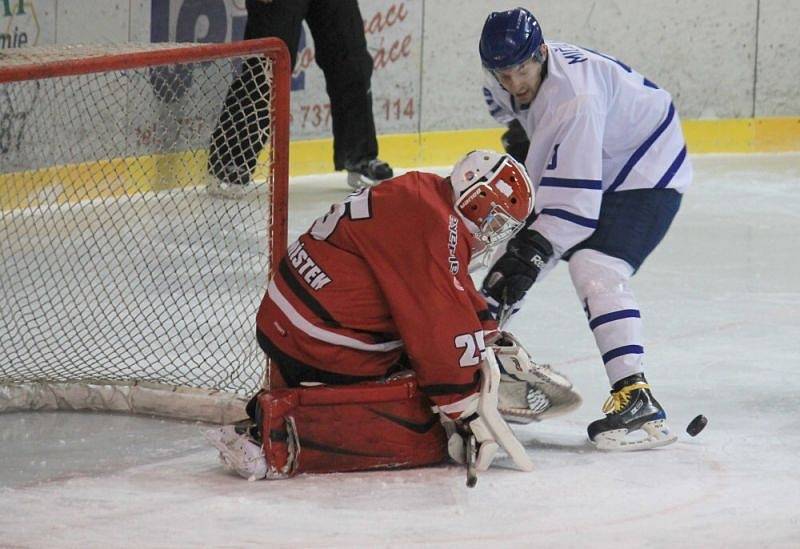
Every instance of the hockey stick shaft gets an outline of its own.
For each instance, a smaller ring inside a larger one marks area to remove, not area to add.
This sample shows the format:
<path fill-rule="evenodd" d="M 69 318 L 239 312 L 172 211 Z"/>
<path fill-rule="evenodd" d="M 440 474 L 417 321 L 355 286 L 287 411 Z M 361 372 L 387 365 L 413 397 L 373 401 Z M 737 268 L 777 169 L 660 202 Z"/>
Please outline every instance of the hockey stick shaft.
<path fill-rule="evenodd" d="M 477 442 L 473 433 L 469 433 L 466 439 L 465 456 L 467 471 L 466 485 L 471 488 L 475 486 L 477 482 L 476 457 L 477 453 Z"/>

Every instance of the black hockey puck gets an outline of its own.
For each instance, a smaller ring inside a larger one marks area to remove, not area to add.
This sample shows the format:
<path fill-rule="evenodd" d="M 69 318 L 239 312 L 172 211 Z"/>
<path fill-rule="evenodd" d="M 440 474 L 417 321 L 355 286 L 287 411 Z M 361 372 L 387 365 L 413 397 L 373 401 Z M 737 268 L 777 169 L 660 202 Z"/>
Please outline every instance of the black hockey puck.
<path fill-rule="evenodd" d="M 686 428 L 686 432 L 693 437 L 700 433 L 704 429 L 708 422 L 707 418 L 702 414 L 697 416 L 690 422 Z"/>

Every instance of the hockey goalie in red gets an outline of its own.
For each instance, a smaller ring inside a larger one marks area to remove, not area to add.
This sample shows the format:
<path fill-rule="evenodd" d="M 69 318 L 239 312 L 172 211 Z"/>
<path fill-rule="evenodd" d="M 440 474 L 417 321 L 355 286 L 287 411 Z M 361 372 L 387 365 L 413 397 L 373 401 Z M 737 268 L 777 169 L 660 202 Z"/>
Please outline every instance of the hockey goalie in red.
<path fill-rule="evenodd" d="M 546 414 L 532 408 L 530 392 L 541 380 L 551 396 L 558 390 L 551 412 L 574 407 L 579 400 L 568 380 L 534 363 L 511 334 L 501 333 L 469 276 L 469 264 L 515 234 L 533 209 L 532 187 L 524 169 L 509 156 L 487 151 L 473 151 L 458 162 L 447 179 L 431 173 L 411 172 L 371 188 L 360 189 L 322 215 L 287 251 L 269 285 L 257 314 L 257 340 L 271 362 L 270 389 L 260 393 L 247 405 L 252 424 L 210 430 L 206 438 L 220 451 L 221 462 L 246 478 L 283 478 L 305 472 L 331 472 L 426 465 L 443 462 L 448 455 L 463 462 L 466 436 L 474 435 L 477 446 L 476 470 L 486 470 L 501 447 L 521 470 L 531 469 L 530 460 L 502 416 L 525 422 Z M 517 388 L 501 389 L 500 378 Z"/>

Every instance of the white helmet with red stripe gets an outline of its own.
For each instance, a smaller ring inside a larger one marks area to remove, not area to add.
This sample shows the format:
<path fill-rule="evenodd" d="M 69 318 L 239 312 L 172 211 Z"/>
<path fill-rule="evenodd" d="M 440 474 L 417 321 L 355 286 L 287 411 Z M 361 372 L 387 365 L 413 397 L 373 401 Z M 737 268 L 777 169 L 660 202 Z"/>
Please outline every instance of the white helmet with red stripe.
<path fill-rule="evenodd" d="M 486 150 L 477 150 L 469 153 L 455 165 L 450 177 L 454 193 L 454 206 L 464 220 L 472 233 L 484 246 L 482 251 L 489 252 L 495 246 L 511 237 L 521 228 L 533 209 L 534 201 L 533 189 L 525 168 L 508 155 Z"/>

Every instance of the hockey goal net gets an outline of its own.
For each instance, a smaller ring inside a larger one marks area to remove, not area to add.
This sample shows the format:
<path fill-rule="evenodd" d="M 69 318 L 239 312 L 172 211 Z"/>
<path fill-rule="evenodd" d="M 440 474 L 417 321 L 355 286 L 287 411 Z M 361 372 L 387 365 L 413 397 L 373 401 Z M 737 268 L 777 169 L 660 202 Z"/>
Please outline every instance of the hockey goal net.
<path fill-rule="evenodd" d="M 286 249 L 289 99 L 289 58 L 281 41 L 267 39 L 226 44 L 138 44 L 33 48 L 0 52 L 0 249 L 2 253 L 2 326 L 0 330 L 0 411 L 35 409 L 98 409 L 154 414 L 221 422 L 241 417 L 245 398 L 261 386 L 266 364 L 254 338 L 254 317 L 278 251 Z M 246 165 L 251 181 L 236 199 L 209 195 L 209 146 L 221 136 L 238 142 L 224 145 L 255 148 L 248 162 L 227 158 L 233 164 Z M 244 80 L 249 85 L 230 94 Z M 237 100 L 237 110 L 223 106 Z"/>

